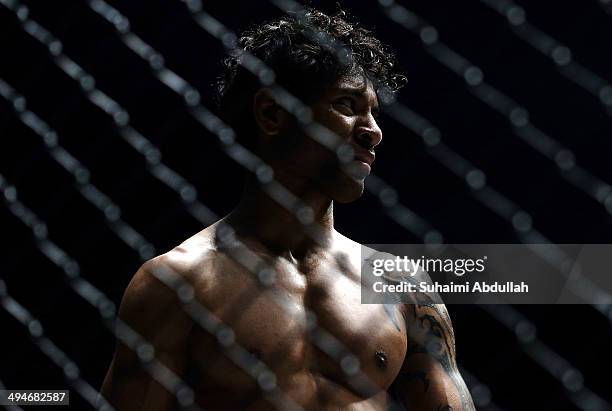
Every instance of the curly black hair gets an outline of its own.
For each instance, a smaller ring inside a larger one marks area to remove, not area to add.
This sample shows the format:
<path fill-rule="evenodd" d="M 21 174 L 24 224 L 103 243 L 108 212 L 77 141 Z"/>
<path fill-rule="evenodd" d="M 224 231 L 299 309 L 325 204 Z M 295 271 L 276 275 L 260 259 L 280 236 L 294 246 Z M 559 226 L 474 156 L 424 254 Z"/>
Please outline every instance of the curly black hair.
<path fill-rule="evenodd" d="M 261 86 L 259 78 L 240 65 L 239 60 L 243 49 L 260 60 L 274 71 L 276 83 L 283 87 L 307 105 L 314 103 L 328 87 L 340 78 L 357 73 L 362 73 L 373 82 L 377 93 L 383 87 L 393 94 L 405 84 L 405 77 L 394 71 L 396 61 L 393 53 L 367 30 L 356 23 L 348 21 L 346 13 L 341 11 L 331 16 L 312 8 L 306 8 L 303 13 L 288 15 L 269 22 L 257 25 L 245 31 L 239 39 L 237 51 L 224 60 L 224 72 L 217 84 L 217 101 L 223 118 L 236 131 L 239 141 L 248 147 L 253 148 L 256 127 L 252 110 L 253 96 Z"/>

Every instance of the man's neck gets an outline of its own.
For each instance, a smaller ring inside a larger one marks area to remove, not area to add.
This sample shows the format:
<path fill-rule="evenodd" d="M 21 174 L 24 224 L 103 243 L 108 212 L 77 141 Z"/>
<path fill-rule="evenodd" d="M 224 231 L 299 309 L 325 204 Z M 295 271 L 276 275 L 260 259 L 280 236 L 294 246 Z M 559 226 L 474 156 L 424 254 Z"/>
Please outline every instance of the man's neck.
<path fill-rule="evenodd" d="M 329 247 L 334 235 L 333 216 L 333 201 L 321 193 L 310 189 L 292 189 L 291 194 L 299 199 L 302 205 L 309 207 L 313 211 L 311 224 L 305 224 L 296 215 L 297 210 L 290 210 L 269 196 L 258 183 L 252 182 L 246 186 L 241 200 L 235 210 L 226 217 L 225 221 L 233 227 L 239 237 L 252 239 L 260 243 L 270 251 L 279 255 L 287 254 L 298 259 L 318 249 Z M 293 204 L 293 200 L 286 203 Z"/>

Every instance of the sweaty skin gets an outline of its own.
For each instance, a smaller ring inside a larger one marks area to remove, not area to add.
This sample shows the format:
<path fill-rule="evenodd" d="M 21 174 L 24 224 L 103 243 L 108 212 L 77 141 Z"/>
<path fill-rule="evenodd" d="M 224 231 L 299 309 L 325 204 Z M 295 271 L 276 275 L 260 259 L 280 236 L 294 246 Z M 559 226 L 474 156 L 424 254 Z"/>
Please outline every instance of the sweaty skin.
<path fill-rule="evenodd" d="M 348 202 L 360 197 L 369 166 L 356 161 L 349 165 L 359 172 L 350 176 L 341 170 L 330 151 L 304 136 L 296 136 L 287 116 L 263 90 L 255 98 L 255 116 L 263 143 L 262 156 L 275 172 L 275 179 L 313 209 L 317 230 L 314 241 L 294 215 L 269 198 L 255 182 L 248 184 L 241 202 L 232 213 L 188 239 L 174 249 L 145 263 L 136 273 L 125 291 L 118 316 L 155 347 L 155 357 L 193 388 L 196 402 L 203 410 L 256 410 L 285 409 L 276 396 L 267 394 L 256 381 L 230 359 L 216 337 L 200 327 L 189 314 L 191 305 L 160 279 L 160 273 L 170 273 L 193 286 L 195 300 L 233 330 L 236 343 L 245 348 L 250 363 L 263 362 L 275 376 L 275 384 L 291 404 L 306 410 L 383 410 L 400 403 L 407 410 L 474 410 L 471 398 L 456 367 L 453 328 L 444 305 L 391 305 L 361 304 L 360 271 L 362 246 L 337 232 L 333 226 L 333 201 Z M 312 106 L 314 118 L 339 136 L 365 159 L 383 137 L 374 117 L 378 102 L 371 84 L 357 75 L 339 80 Z M 175 397 L 147 372 L 131 349 L 119 342 L 101 392 L 118 410 L 179 410 Z M 272 271 L 270 287 L 263 287 L 253 273 L 262 260 Z M 318 327 L 351 353 L 330 350 L 318 328 L 310 327 L 313 313 Z M 231 226 L 236 234 L 232 237 L 222 236 L 222 226 Z M 293 138 L 289 147 L 281 139 Z"/>

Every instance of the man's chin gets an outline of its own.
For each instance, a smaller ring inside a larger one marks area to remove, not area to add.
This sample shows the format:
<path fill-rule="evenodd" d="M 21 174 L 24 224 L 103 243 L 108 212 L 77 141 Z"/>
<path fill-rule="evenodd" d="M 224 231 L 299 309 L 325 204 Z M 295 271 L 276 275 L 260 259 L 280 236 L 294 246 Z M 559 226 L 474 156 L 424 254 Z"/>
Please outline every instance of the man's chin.
<path fill-rule="evenodd" d="M 364 180 L 353 180 L 344 184 L 341 190 L 335 190 L 331 197 L 334 202 L 341 203 L 349 203 L 354 201 L 360 198 L 364 191 Z"/>

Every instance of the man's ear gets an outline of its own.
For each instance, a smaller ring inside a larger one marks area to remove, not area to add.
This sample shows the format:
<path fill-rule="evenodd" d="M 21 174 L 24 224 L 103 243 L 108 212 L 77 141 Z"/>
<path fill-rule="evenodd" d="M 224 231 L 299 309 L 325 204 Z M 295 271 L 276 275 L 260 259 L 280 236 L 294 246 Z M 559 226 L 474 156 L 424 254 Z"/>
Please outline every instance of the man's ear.
<path fill-rule="evenodd" d="M 253 100 L 253 109 L 255 120 L 259 128 L 265 136 L 273 137 L 279 134 L 286 126 L 289 119 L 288 113 L 281 107 L 275 101 L 270 90 L 265 88 L 262 88 L 255 93 Z"/>

